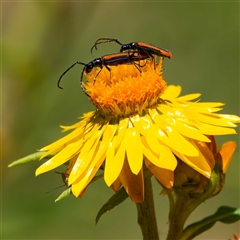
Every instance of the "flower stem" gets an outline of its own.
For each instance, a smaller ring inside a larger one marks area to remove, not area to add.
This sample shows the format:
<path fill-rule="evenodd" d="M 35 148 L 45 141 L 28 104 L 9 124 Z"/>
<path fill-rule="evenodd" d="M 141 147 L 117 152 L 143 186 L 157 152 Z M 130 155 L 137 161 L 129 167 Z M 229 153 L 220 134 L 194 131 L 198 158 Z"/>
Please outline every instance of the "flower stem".
<path fill-rule="evenodd" d="M 172 240 L 181 239 L 181 237 L 184 225 L 187 219 L 191 212 L 189 211 L 188 206 L 189 201 L 188 197 L 180 196 L 176 196 L 175 200 L 171 199 L 172 196 L 171 195 L 167 195 L 169 196 L 170 204 L 169 223 L 169 228 L 168 233 L 167 240 Z"/>
<path fill-rule="evenodd" d="M 148 171 L 146 167 L 144 165 L 144 201 L 140 203 L 136 203 L 137 210 L 138 214 L 138 223 L 141 229 L 143 237 L 144 240 L 159 240 L 156 217 L 152 189 L 151 176 L 145 172 Z"/>

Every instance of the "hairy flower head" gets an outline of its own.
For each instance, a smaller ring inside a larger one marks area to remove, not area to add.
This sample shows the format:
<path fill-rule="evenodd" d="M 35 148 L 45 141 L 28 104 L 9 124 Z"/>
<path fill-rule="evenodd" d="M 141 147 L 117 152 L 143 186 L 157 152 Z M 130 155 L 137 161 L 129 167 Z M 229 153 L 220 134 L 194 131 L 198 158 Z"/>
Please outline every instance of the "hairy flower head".
<path fill-rule="evenodd" d="M 181 86 L 167 86 L 162 75 L 162 59 L 155 65 L 155 61 L 142 61 L 137 64 L 128 64 L 111 67 L 111 73 L 105 68 L 98 74 L 99 69 L 93 71 L 91 75 L 86 75 L 88 82 L 84 85 L 90 97 L 90 101 L 96 106 L 96 111 L 84 114 L 80 121 L 71 126 L 62 126 L 63 131 L 72 130 L 69 134 L 53 143 L 39 150 L 47 152 L 44 156 L 51 154 L 56 154 L 37 169 L 36 175 L 52 170 L 65 163 L 69 162 L 68 175 L 68 184 L 75 196 L 81 196 L 99 169 L 104 170 L 104 179 L 107 185 L 112 187 L 116 191 L 123 185 L 133 201 L 138 202 L 143 201 L 144 191 L 143 176 L 143 163 L 165 188 L 172 189 L 174 182 L 174 173 L 179 159 L 208 179 L 214 166 L 214 155 L 212 151 L 207 151 L 211 138 L 207 135 L 216 135 L 235 134 L 236 123 L 240 123 L 240 118 L 234 115 L 218 114 L 224 104 L 216 102 L 199 102 L 200 93 L 180 96 Z"/>

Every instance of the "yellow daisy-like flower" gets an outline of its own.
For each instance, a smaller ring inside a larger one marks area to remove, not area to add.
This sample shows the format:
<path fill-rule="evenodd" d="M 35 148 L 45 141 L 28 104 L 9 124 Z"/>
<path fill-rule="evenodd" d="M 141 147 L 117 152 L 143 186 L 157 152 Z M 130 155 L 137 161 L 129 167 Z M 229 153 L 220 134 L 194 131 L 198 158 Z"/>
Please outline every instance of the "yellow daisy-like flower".
<path fill-rule="evenodd" d="M 68 184 L 71 188 L 73 194 L 77 197 L 82 195 L 100 167 L 104 168 L 104 179 L 107 185 L 112 187 L 116 191 L 123 185 L 129 195 L 134 202 L 142 202 L 144 197 L 143 174 L 143 163 L 166 188 L 171 189 L 174 182 L 174 171 L 177 165 L 177 158 L 209 179 L 214 165 L 214 157 L 212 152 L 202 153 L 202 149 L 207 149 L 211 139 L 205 135 L 214 135 L 235 134 L 234 128 L 240 120 L 236 115 L 216 114 L 224 104 L 209 102 L 202 103 L 197 100 L 201 94 L 191 94 L 180 97 L 181 86 L 171 86 L 167 87 L 162 75 L 162 58 L 160 62 L 154 67 L 155 61 L 140 61 L 141 71 L 134 65 L 122 65 L 111 67 L 111 78 L 109 71 L 103 69 L 95 80 L 97 72 L 93 71 L 91 75 L 86 75 L 88 82 L 85 87 L 93 104 L 97 107 L 96 111 L 85 114 L 78 123 L 71 126 L 62 126 L 63 131 L 72 130 L 69 134 L 39 151 L 46 151 L 43 157 L 52 154 L 56 155 L 37 169 L 36 175 L 49 171 L 69 161 L 69 167 L 66 173 L 68 177 Z"/>

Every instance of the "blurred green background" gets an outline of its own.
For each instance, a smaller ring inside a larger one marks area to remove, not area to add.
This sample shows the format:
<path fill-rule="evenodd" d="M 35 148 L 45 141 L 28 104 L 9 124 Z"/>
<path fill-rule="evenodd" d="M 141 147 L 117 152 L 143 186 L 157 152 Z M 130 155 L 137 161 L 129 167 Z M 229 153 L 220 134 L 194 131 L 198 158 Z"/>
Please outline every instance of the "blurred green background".
<path fill-rule="evenodd" d="M 58 189 L 48 194 L 44 192 L 62 184 L 61 177 L 52 171 L 36 178 L 33 173 L 40 164 L 39 162 L 19 166 L 9 169 L 6 165 L 19 158 L 25 156 L 63 136 L 58 125 L 74 124 L 84 112 L 94 109 L 80 88 L 79 82 L 82 66 L 77 66 L 66 75 L 62 81 L 63 91 L 57 88 L 56 83 L 63 71 L 76 61 L 88 62 L 92 60 L 90 49 L 94 42 L 101 37 L 117 38 L 124 43 L 135 41 L 144 41 L 170 50 L 173 54 L 172 60 L 164 59 L 165 80 L 170 84 L 182 85 L 184 94 L 196 92 L 202 93 L 201 101 L 218 101 L 226 103 L 223 113 L 239 114 L 239 2 L 213 2 L 84 2 L 6 2 L 2 3 L 2 110 L 2 188 L 2 239 L 141 239 L 141 233 L 136 221 L 136 207 L 129 199 L 121 205 L 103 216 L 97 226 L 93 223 L 98 210 L 113 193 L 101 180 L 89 187 L 83 198 L 70 197 L 57 203 L 53 202 L 64 189 Z M 214 212 L 221 205 L 239 207 L 239 149 L 238 147 L 228 171 L 225 188 L 218 196 L 201 205 L 190 218 L 188 224 Z M 167 232 L 167 214 L 168 206 L 167 197 L 159 196 L 160 188 L 154 180 L 155 199 L 160 237 L 165 240 Z M 231 237 L 234 232 L 239 232 L 239 223 L 228 225 L 218 223 L 209 231 L 195 239 L 226 239 Z M 103 45 L 94 53 L 94 57 L 118 51 L 119 46 L 112 43 Z M 237 135 L 218 137 L 218 144 L 230 140 L 240 141 Z"/>

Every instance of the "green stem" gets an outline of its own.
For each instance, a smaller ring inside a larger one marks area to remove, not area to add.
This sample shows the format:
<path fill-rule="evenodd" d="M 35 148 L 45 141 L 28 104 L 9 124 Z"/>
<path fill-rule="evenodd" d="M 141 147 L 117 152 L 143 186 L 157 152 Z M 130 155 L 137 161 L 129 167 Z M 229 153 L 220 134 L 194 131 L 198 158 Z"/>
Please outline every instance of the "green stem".
<path fill-rule="evenodd" d="M 141 229 L 143 237 L 144 240 L 159 240 L 156 217 L 152 189 L 151 176 L 145 172 L 148 171 L 144 165 L 144 172 L 145 176 L 144 181 L 144 201 L 141 203 L 136 203 L 137 210 L 138 214 L 138 223 Z"/>
<path fill-rule="evenodd" d="M 169 228 L 168 233 L 167 240 L 172 240 L 181 239 L 181 237 L 184 225 L 187 219 L 190 214 L 188 207 L 188 205 L 189 201 L 188 197 L 178 196 L 176 196 L 175 202 L 171 201 L 170 202 L 169 224 Z"/>

